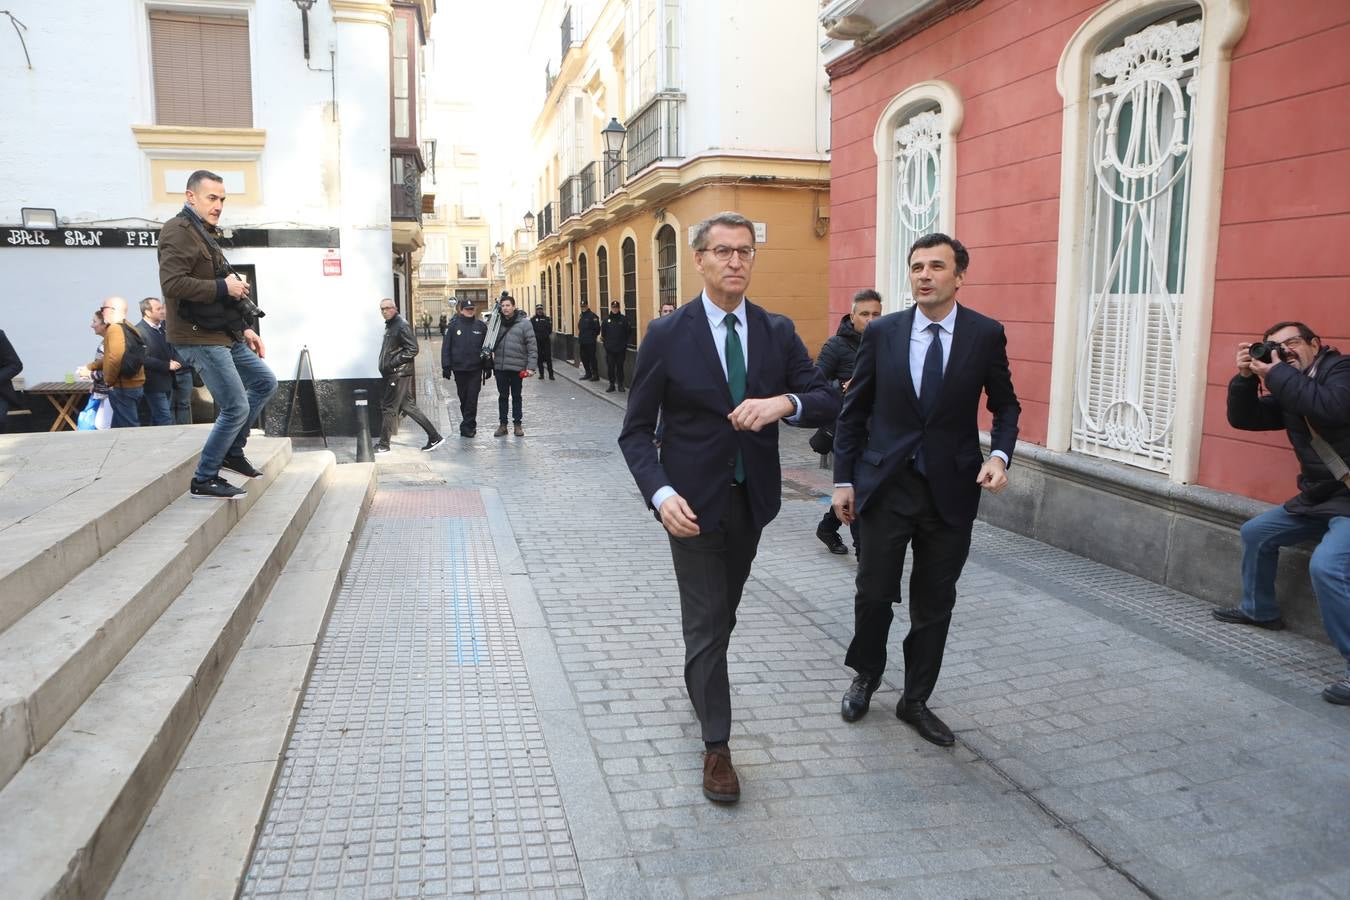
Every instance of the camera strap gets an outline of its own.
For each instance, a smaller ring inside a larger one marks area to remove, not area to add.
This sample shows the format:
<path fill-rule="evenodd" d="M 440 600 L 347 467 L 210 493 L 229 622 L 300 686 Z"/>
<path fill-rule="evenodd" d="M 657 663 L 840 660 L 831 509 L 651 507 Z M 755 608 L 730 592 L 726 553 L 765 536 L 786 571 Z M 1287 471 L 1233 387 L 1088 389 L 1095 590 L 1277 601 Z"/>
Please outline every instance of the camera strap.
<path fill-rule="evenodd" d="M 213 253 L 215 257 L 220 259 L 224 267 L 233 275 L 238 275 L 229 262 L 219 244 L 209 232 L 199 217 L 185 207 L 180 213 L 191 223 L 207 245 L 209 250 Z"/>
<path fill-rule="evenodd" d="M 1350 488 L 1350 468 L 1329 443 L 1324 440 L 1305 416 L 1304 420 L 1310 433 L 1312 447 L 1324 464 L 1330 471 L 1334 478 L 1343 482 Z"/>

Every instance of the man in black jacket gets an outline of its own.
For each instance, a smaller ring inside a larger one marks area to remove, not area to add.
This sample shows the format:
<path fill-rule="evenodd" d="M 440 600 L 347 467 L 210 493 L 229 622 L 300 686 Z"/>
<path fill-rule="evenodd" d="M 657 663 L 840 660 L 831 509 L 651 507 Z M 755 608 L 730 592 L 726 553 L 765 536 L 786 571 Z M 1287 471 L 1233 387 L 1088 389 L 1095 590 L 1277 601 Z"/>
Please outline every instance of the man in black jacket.
<path fill-rule="evenodd" d="M 378 365 L 384 384 L 382 407 L 383 418 L 381 434 L 374 452 L 381 453 L 390 452 L 390 439 L 398 429 L 400 414 L 406 414 L 423 428 L 427 436 L 426 444 L 421 448 L 423 452 L 430 452 L 445 442 L 435 426 L 415 404 L 409 395 L 414 372 L 414 361 L 419 349 L 412 328 L 398 313 L 393 300 L 385 297 L 380 303 L 380 309 L 386 323 L 386 330 L 381 349 Z"/>
<path fill-rule="evenodd" d="M 538 377 L 542 380 L 545 376 L 545 368 L 548 367 L 548 380 L 554 380 L 553 364 L 551 346 L 551 336 L 553 332 L 553 325 L 550 317 L 546 315 L 544 305 L 536 305 L 535 315 L 530 320 L 534 330 L 536 338 L 538 361 Z"/>
<path fill-rule="evenodd" d="M 1253 344 L 1239 343 L 1236 361 L 1238 373 L 1229 383 L 1227 406 L 1228 424 L 1241 430 L 1266 431 L 1284 429 L 1300 463 L 1299 495 L 1247 521 L 1241 528 L 1243 597 L 1240 607 L 1213 610 L 1214 617 L 1220 621 L 1277 630 L 1284 627 L 1274 593 L 1279 548 L 1312 540 L 1320 541 L 1310 560 L 1309 573 L 1329 638 L 1348 662 L 1345 677 L 1323 690 L 1322 698 L 1337 705 L 1350 705 L 1350 478 L 1345 461 L 1350 458 L 1350 358 L 1327 346 L 1303 322 L 1285 321 L 1268 328 L 1262 341 L 1274 343 L 1273 353 L 1260 353 L 1264 360 L 1252 357 Z M 1263 383 L 1267 393 L 1258 392 Z"/>
<path fill-rule="evenodd" d="M 620 304 L 618 300 L 611 302 L 611 311 L 602 328 L 601 337 L 606 349 L 607 369 L 609 383 L 606 392 L 618 391 L 622 392 L 626 390 L 624 379 L 624 367 L 628 342 L 631 333 L 629 320 L 622 314 Z"/>
<path fill-rule="evenodd" d="M 587 300 L 581 300 L 580 305 L 581 310 L 578 321 L 578 337 L 583 374 L 582 380 L 591 381 L 598 381 L 597 339 L 601 330 L 599 317 L 589 309 Z"/>
<path fill-rule="evenodd" d="M 174 416 L 171 408 L 176 374 L 182 367 L 182 363 L 176 351 L 165 337 L 163 323 L 165 311 L 164 305 L 159 298 L 147 297 L 140 302 L 141 320 L 135 327 L 147 346 L 143 363 L 146 377 L 144 395 L 150 415 L 150 424 L 154 426 L 174 424 Z"/>
<path fill-rule="evenodd" d="M 864 328 L 882 314 L 881 295 L 873 289 L 864 289 L 854 295 L 851 313 L 842 317 L 835 335 L 828 339 L 822 347 L 815 363 L 829 383 L 839 390 L 841 395 L 846 391 L 853 372 L 857 352 Z M 832 507 L 827 509 L 816 529 L 816 535 L 833 554 L 846 555 L 847 549 L 837 532 L 841 524 Z M 858 527 L 856 519 L 850 526 L 856 555 L 858 551 Z"/>
<path fill-rule="evenodd" d="M 476 436 L 476 420 L 479 396 L 483 380 L 483 361 L 482 352 L 488 326 L 475 315 L 474 301 L 467 296 L 457 301 L 458 315 L 447 324 L 441 352 L 442 376 L 454 379 L 459 399 L 461 415 L 460 435 L 469 438 Z"/>
<path fill-rule="evenodd" d="M 13 388 L 13 378 L 22 371 L 23 364 L 4 332 L 0 329 L 0 433 L 7 430 L 7 418 L 9 410 L 13 407 L 19 405 L 19 399 Z"/>

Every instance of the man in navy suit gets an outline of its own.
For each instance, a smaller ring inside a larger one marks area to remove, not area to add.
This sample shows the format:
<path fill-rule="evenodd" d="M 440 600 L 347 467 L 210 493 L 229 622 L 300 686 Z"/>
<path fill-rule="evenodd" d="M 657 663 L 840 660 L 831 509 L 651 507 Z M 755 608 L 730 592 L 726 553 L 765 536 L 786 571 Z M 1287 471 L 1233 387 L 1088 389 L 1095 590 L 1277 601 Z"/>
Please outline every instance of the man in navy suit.
<path fill-rule="evenodd" d="M 1003 326 L 955 302 L 970 258 L 961 242 L 937 233 L 919 238 L 909 252 L 909 275 L 916 306 L 874 321 L 863 333 L 852 380 L 836 427 L 833 508 L 843 522 L 861 521 L 861 552 L 856 582 L 855 631 L 845 662 L 858 673 L 842 700 L 841 715 L 850 723 L 864 716 L 885 669 L 887 638 L 908 545 L 914 553 L 910 582 L 910 630 L 904 641 L 904 690 L 896 714 L 928 741 L 947 747 L 955 742 L 949 728 L 926 707 L 939 674 L 959 578 L 969 550 L 981 489 L 999 493 L 1008 485 L 1006 470 L 1015 446 L 1020 409 L 1010 375 Z M 977 415 L 982 391 L 993 417 L 991 457 L 985 461 L 979 442 Z"/>
<path fill-rule="evenodd" d="M 705 745 L 703 789 L 710 801 L 735 802 L 741 793 L 728 745 L 732 717 L 726 655 L 737 611 L 762 530 L 779 511 L 781 487 L 777 421 L 815 427 L 835 420 L 839 397 L 815 368 L 791 321 L 745 300 L 756 252 L 753 223 L 736 213 L 723 212 L 697 225 L 692 243 L 705 291 L 670 315 L 652 321 L 639 350 L 619 444 L 640 491 L 668 533 L 680 595 L 687 689 L 699 720 Z M 659 411 L 665 426 L 659 451 L 653 441 Z"/>

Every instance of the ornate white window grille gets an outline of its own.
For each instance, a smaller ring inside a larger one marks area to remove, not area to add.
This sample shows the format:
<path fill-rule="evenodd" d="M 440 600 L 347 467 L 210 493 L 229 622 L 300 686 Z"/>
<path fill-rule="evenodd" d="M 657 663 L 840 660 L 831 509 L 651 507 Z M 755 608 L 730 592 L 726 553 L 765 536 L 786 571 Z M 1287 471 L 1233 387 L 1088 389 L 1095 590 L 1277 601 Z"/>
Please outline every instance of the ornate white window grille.
<path fill-rule="evenodd" d="M 896 127 L 894 134 L 893 250 L 889 293 L 898 303 L 898 308 L 905 309 L 914 303 L 908 275 L 908 251 L 917 238 L 937 230 L 942 207 L 943 171 L 942 149 L 943 121 L 940 109 L 931 108 L 917 112 Z"/>
<path fill-rule="evenodd" d="M 1094 57 L 1092 100 L 1096 121 L 1092 124 L 1085 269 L 1090 273 L 1080 331 L 1071 445 L 1074 450 L 1167 473 L 1171 464 L 1188 231 L 1195 81 L 1202 28 L 1200 21 L 1171 21 L 1150 26 L 1125 38 L 1122 45 Z"/>

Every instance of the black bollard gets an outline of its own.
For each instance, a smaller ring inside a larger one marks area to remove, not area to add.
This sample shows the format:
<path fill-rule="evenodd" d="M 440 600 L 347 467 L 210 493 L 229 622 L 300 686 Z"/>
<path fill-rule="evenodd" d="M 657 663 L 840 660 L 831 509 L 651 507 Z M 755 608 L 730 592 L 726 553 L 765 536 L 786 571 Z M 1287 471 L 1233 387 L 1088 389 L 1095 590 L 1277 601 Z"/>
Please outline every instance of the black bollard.
<path fill-rule="evenodd" d="M 370 462 L 373 458 L 369 432 L 367 391 L 363 389 L 354 389 L 353 395 L 356 408 L 357 430 L 357 439 L 356 462 Z"/>

